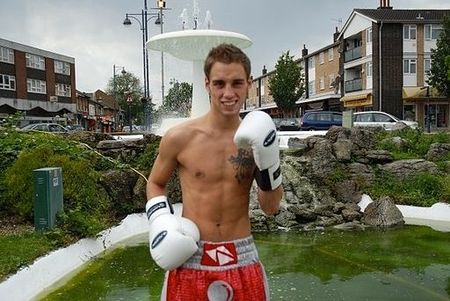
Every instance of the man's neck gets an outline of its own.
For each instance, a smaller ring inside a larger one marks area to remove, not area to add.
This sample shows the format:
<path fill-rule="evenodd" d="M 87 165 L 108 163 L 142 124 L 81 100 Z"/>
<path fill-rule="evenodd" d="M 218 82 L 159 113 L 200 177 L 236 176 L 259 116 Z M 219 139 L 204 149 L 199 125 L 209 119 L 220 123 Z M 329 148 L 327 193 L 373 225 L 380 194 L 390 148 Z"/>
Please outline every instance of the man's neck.
<path fill-rule="evenodd" d="M 206 118 L 206 122 L 213 128 L 226 130 L 237 129 L 240 123 L 240 119 L 239 115 L 233 115 L 227 116 L 215 113 L 211 111 L 207 113 Z"/>

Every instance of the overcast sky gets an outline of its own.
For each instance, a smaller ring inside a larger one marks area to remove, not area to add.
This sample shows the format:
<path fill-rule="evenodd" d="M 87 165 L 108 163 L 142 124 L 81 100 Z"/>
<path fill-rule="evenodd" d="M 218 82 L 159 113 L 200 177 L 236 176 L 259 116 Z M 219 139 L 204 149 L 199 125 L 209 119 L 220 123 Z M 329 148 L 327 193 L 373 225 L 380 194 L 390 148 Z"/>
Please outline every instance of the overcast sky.
<path fill-rule="evenodd" d="M 113 76 L 113 64 L 121 66 L 142 79 L 142 32 L 137 22 L 126 28 L 122 23 L 126 13 L 140 13 L 144 6 L 144 0 L 1 0 L 0 19 L 0 37 L 5 39 L 73 57 L 75 58 L 77 91 L 89 92 L 106 88 L 108 80 Z M 213 29 L 239 32 L 248 36 L 254 44 L 245 50 L 252 60 L 252 74 L 259 77 L 264 64 L 269 71 L 273 69 L 278 57 L 287 50 L 298 58 L 304 43 L 310 52 L 332 43 L 332 35 L 336 27 L 342 27 L 354 8 L 377 8 L 380 0 L 280 0 L 276 1 L 260 0 L 197 0 L 200 11 L 200 21 L 203 22 L 207 9 L 212 15 Z M 166 0 L 166 7 L 164 28 L 164 32 L 181 30 L 181 13 L 185 7 L 192 18 L 193 0 Z M 167 93 L 169 79 L 174 78 L 180 81 L 189 81 L 192 65 L 165 54 L 165 82 Z M 161 68 L 159 52 L 150 51 L 150 89 L 155 103 L 161 100 Z M 428 8 L 450 8 L 450 0 L 391 0 L 391 6 L 397 9 Z M 151 19 L 148 24 L 150 37 L 159 33 L 160 29 Z M 156 0 L 148 0 L 148 8 L 156 7 Z"/>

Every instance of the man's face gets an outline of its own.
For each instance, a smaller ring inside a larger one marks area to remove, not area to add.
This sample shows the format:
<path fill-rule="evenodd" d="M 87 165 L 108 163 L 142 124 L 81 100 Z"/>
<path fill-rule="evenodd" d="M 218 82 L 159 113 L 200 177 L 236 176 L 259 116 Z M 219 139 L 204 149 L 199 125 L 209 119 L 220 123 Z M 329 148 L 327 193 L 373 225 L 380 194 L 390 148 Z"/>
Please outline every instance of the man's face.
<path fill-rule="evenodd" d="M 214 110 L 225 115 L 233 115 L 238 114 L 247 96 L 248 90 L 250 83 L 249 79 L 246 75 L 244 68 L 241 64 L 235 63 L 226 64 L 221 62 L 217 62 L 212 65 L 209 77 L 205 79 L 205 86 L 211 97 L 211 110 Z"/>

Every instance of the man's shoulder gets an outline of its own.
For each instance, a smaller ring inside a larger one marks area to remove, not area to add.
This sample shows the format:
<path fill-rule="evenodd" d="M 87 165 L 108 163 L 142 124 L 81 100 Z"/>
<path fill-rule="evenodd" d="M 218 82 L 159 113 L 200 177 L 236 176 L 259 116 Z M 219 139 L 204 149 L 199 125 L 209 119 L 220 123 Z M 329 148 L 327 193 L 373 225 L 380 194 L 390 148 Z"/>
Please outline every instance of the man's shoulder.
<path fill-rule="evenodd" d="M 198 117 L 194 119 L 190 119 L 174 126 L 167 131 L 163 138 L 167 139 L 166 140 L 182 142 L 184 141 L 188 141 L 194 137 L 199 131 L 201 128 L 201 122 Z"/>

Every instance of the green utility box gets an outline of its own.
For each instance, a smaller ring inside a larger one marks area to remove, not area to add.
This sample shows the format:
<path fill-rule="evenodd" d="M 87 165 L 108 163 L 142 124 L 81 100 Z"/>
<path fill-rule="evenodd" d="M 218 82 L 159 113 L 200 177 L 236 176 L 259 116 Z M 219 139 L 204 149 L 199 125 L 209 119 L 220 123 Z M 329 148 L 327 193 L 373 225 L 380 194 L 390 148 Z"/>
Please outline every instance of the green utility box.
<path fill-rule="evenodd" d="M 33 181 L 34 203 L 34 220 L 35 230 L 41 230 L 53 228 L 55 223 L 56 215 L 58 212 L 63 210 L 63 194 L 62 171 L 61 167 L 50 167 L 46 168 L 42 168 L 33 170 Z"/>
<path fill-rule="evenodd" d="M 352 128 L 353 126 L 353 112 L 352 110 L 348 110 L 343 112 L 343 119 L 342 126 L 348 128 Z"/>

